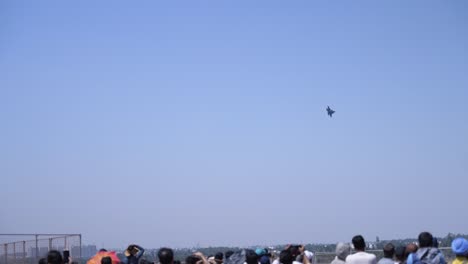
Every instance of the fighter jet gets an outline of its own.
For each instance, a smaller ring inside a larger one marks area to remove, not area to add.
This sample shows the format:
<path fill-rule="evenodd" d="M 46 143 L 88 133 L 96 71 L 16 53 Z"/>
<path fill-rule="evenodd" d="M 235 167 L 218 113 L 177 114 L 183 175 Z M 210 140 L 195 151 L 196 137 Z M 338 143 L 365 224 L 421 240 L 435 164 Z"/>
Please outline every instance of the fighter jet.
<path fill-rule="evenodd" d="M 326 111 L 327 109 L 327 113 L 330 117 L 331 119 L 332 115 L 336 112 L 333 110 L 332 110 L 328 105 Z"/>

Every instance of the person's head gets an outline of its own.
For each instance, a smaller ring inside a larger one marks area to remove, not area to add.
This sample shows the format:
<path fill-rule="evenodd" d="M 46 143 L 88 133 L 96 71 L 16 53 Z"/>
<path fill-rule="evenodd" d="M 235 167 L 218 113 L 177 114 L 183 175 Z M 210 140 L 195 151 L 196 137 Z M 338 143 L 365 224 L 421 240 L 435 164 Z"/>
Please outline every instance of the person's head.
<path fill-rule="evenodd" d="M 270 264 L 270 259 L 268 255 L 263 255 L 260 259 L 260 264 Z"/>
<path fill-rule="evenodd" d="M 234 252 L 232 251 L 226 251 L 225 254 L 225 259 L 229 259 L 230 256 L 234 254 Z"/>
<path fill-rule="evenodd" d="M 280 253 L 280 258 L 279 256 L 280 262 L 282 264 L 292 264 L 294 260 L 294 258 L 290 251 L 288 250 L 282 250 Z"/>
<path fill-rule="evenodd" d="M 174 259 L 174 255 L 172 249 L 168 248 L 162 248 L 158 251 L 158 255 L 159 261 L 161 264 L 172 264 Z"/>
<path fill-rule="evenodd" d="M 288 249 L 293 257 L 294 258 L 295 258 L 299 255 L 301 254 L 300 249 L 299 251 L 300 245 L 290 245 Z"/>
<path fill-rule="evenodd" d="M 107 256 L 105 258 L 104 256 L 101 260 L 101 264 L 112 264 L 112 260 L 111 257 Z"/>
<path fill-rule="evenodd" d="M 124 253 L 126 257 L 128 257 L 133 256 L 137 254 L 139 250 L 134 244 L 128 246 Z"/>
<path fill-rule="evenodd" d="M 433 237 L 431 233 L 427 232 L 421 232 L 418 237 L 419 247 L 423 248 L 428 247 L 432 247 L 433 245 Z"/>
<path fill-rule="evenodd" d="M 192 255 L 188 256 L 185 260 L 185 263 L 188 264 L 197 264 L 201 259 L 200 257 Z"/>
<path fill-rule="evenodd" d="M 409 254 L 414 253 L 418 250 L 418 246 L 416 244 L 412 243 L 406 246 L 405 255 L 405 259 L 407 259 L 409 255 Z"/>
<path fill-rule="evenodd" d="M 259 258 L 257 254 L 254 252 L 256 251 L 250 250 L 249 249 L 245 251 L 246 255 L 246 263 L 249 264 L 258 264 L 258 260 Z"/>
<path fill-rule="evenodd" d="M 46 258 L 43 258 L 39 259 L 39 260 L 38 264 L 47 264 L 47 259 Z"/>
<path fill-rule="evenodd" d="M 257 248 L 255 251 L 255 252 L 259 257 L 259 258 L 267 254 L 267 253 L 264 248 Z"/>
<path fill-rule="evenodd" d="M 60 252 L 56 250 L 52 250 L 48 252 L 47 259 L 47 263 L 50 264 L 63 264 L 63 260 L 62 256 Z"/>
<path fill-rule="evenodd" d="M 357 235 L 352 238 L 352 243 L 356 251 L 364 251 L 366 247 L 365 241 L 362 235 Z"/>
<path fill-rule="evenodd" d="M 338 258 L 339 259 L 345 261 L 347 256 L 350 254 L 350 249 L 351 249 L 349 244 L 345 243 L 339 242 L 336 247 L 335 253 Z"/>
<path fill-rule="evenodd" d="M 214 257 L 215 262 L 218 263 L 218 264 L 223 263 L 223 253 L 221 252 L 217 252 Z"/>
<path fill-rule="evenodd" d="M 393 259 L 395 252 L 395 248 L 393 244 L 391 243 L 389 243 L 385 245 L 383 249 L 384 256 L 385 258 L 389 258 Z"/>
<path fill-rule="evenodd" d="M 406 260 L 405 257 L 405 253 L 406 247 L 404 246 L 398 246 L 397 248 L 396 246 L 395 252 L 395 256 L 396 260 L 400 262 L 404 262 Z"/>
<path fill-rule="evenodd" d="M 107 250 L 103 248 L 102 248 L 98 251 L 101 252 L 107 252 Z"/>
<path fill-rule="evenodd" d="M 464 238 L 457 238 L 453 240 L 451 246 L 452 250 L 456 256 L 460 257 L 468 257 L 468 240 Z"/>

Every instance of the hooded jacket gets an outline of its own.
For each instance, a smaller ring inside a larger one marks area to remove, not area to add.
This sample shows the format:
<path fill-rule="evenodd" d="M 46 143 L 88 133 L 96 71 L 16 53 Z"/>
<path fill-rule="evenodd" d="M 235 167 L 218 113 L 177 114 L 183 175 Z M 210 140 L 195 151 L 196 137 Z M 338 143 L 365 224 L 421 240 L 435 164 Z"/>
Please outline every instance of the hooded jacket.
<path fill-rule="evenodd" d="M 419 260 L 422 262 L 430 264 L 446 264 L 446 262 L 442 253 L 438 248 L 428 247 L 423 247 L 425 248 L 420 248 L 416 253 L 408 255 L 407 264 L 412 264 Z"/>

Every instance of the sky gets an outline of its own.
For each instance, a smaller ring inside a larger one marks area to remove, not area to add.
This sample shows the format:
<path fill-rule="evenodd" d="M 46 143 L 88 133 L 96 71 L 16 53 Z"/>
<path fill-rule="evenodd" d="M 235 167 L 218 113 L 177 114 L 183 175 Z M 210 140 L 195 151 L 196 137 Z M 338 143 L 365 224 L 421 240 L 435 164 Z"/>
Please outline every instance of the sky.
<path fill-rule="evenodd" d="M 467 233 L 466 187 L 468 180 L 468 1 L 305 1 L 249 0 L 223 1 L 37 1 L 7 0 L 0 3 L 0 233 L 82 233 L 84 243 L 107 247 L 122 247 L 136 242 L 144 247 L 229 246 L 293 243 L 331 243 L 351 240 L 353 235 L 362 234 L 367 240 L 415 237 L 425 229 L 438 236 L 454 233 Z M 328 105 L 336 111 L 332 119 L 327 116 L 325 109 Z"/>

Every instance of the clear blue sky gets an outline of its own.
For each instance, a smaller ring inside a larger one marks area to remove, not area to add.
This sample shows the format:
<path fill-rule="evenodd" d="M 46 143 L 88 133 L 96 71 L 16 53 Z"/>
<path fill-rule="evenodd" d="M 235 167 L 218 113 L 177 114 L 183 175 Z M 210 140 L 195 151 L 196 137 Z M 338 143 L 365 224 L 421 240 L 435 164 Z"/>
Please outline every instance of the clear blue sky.
<path fill-rule="evenodd" d="M 83 233 L 85 243 L 121 248 L 132 241 L 144 246 L 243 245 L 267 243 L 348 241 L 359 232 L 370 240 L 376 238 L 416 237 L 420 231 L 428 230 L 437 235 L 468 231 L 466 196 L 468 171 L 468 1 L 462 1 L 149 1 L 0 1 L 0 118 L 1 232 L 60 232 Z M 325 109 L 328 104 L 337 111 L 333 119 L 327 117 Z"/>

